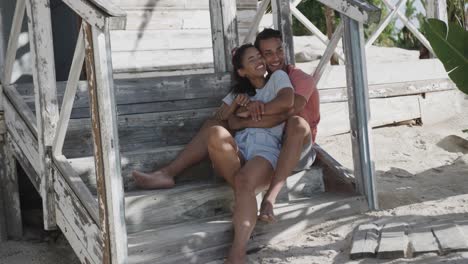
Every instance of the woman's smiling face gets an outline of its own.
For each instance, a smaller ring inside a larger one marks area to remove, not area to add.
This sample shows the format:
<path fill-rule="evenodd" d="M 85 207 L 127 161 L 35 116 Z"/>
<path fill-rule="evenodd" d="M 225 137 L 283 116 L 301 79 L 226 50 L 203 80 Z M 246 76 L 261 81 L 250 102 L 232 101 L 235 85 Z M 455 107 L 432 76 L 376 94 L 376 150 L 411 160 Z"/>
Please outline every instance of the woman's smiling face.
<path fill-rule="evenodd" d="M 242 59 L 242 68 L 238 70 L 238 72 L 240 76 L 249 78 L 262 77 L 265 75 L 266 71 L 266 67 L 265 62 L 259 51 L 255 48 L 253 47 L 249 47 L 244 53 Z"/>

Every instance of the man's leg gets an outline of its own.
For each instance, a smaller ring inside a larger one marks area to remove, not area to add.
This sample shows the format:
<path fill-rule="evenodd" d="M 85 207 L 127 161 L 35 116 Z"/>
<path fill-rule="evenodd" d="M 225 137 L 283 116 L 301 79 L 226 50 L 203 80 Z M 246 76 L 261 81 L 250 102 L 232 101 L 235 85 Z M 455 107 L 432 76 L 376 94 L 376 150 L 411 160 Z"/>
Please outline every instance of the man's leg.
<path fill-rule="evenodd" d="M 302 117 L 296 116 L 292 116 L 287 120 L 284 138 L 282 148 L 278 160 L 277 166 L 269 188 L 263 199 L 260 211 L 260 220 L 270 222 L 275 221 L 273 209 L 276 199 L 288 176 L 290 176 L 292 171 L 296 166 L 299 160 L 304 146 L 310 142 L 311 138 L 311 133 L 309 124 Z"/>
<path fill-rule="evenodd" d="M 199 131 L 185 147 L 174 160 L 164 167 L 156 171 L 150 173 L 146 173 L 135 171 L 132 174 L 136 184 L 140 188 L 146 189 L 169 188 L 175 186 L 174 177 L 181 173 L 183 170 L 200 162 L 208 156 L 208 132 L 210 128 L 216 125 L 226 127 L 227 125 L 225 122 L 209 119 L 203 125 Z"/>

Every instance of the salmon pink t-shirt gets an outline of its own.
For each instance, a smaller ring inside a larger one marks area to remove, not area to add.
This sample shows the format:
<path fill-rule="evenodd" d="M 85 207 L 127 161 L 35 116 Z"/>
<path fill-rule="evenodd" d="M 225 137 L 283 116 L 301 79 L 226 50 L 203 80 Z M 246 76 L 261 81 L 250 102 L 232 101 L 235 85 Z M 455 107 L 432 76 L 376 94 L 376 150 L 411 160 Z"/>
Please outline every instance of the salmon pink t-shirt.
<path fill-rule="evenodd" d="M 311 131 L 312 136 L 312 140 L 314 143 L 316 138 L 317 132 L 317 127 L 320 120 L 320 106 L 318 88 L 317 90 L 316 84 L 312 76 L 306 73 L 292 65 L 288 65 L 287 70 L 288 75 L 290 79 L 296 94 L 300 95 L 305 98 L 307 102 L 303 109 L 298 115 L 302 117 L 309 123 Z"/>

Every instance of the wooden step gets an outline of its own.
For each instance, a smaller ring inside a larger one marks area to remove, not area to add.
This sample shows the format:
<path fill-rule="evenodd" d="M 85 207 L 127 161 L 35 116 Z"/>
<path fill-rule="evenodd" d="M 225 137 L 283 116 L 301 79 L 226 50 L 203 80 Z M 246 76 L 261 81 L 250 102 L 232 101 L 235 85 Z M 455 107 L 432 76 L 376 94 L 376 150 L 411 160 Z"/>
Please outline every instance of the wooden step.
<path fill-rule="evenodd" d="M 137 170 L 145 172 L 153 171 L 167 164 L 176 157 L 179 152 L 183 149 L 183 146 L 170 146 L 172 147 L 157 148 L 150 150 L 145 150 L 130 152 L 123 152 L 121 155 L 122 177 L 124 182 L 124 188 L 128 191 L 134 190 L 135 188 L 131 174 L 133 170 Z M 94 158 L 92 157 L 77 158 L 69 159 L 71 165 L 87 185 L 90 189 L 92 193 L 96 193 L 96 184 Z M 179 176 L 176 179 L 176 183 L 180 183 L 194 181 L 212 180 L 214 176 L 211 167 L 211 163 L 207 160 L 185 171 Z"/>
<path fill-rule="evenodd" d="M 129 263 L 204 263 L 221 258 L 225 255 L 232 239 L 232 227 L 231 218 L 226 216 L 194 221 L 152 230 L 147 230 L 135 233 L 129 233 L 128 239 L 129 249 Z M 329 193 L 322 193 L 307 200 L 288 204 L 277 204 L 275 210 L 279 221 L 274 224 L 257 224 L 249 246 L 252 247 L 277 242 L 288 239 L 302 232 L 307 228 L 320 224 L 328 220 L 348 216 L 368 210 L 365 199 L 360 196 L 351 197 Z"/>
<path fill-rule="evenodd" d="M 221 215 L 230 215 L 234 198 L 232 190 L 227 184 L 221 183 L 216 184 L 200 181 L 182 184 L 171 189 L 144 191 L 139 190 L 127 192 L 125 194 L 127 231 L 132 233 L 140 231 L 153 229 L 164 226 L 178 224 L 199 219 L 210 218 Z"/>

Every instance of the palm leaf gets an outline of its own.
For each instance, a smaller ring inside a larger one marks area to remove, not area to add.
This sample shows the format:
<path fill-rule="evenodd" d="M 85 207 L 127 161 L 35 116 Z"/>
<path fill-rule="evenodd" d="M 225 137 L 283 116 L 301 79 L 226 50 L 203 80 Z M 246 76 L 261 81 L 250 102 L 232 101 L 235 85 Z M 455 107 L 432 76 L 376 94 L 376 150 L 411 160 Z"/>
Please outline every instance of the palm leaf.
<path fill-rule="evenodd" d="M 424 22 L 423 27 L 426 36 L 437 56 L 443 64 L 451 79 L 462 92 L 468 95 L 468 31 L 464 30 L 461 26 L 456 23 L 450 23 L 448 28 L 444 22 L 437 19 L 429 19 Z"/>

